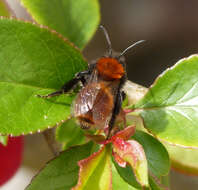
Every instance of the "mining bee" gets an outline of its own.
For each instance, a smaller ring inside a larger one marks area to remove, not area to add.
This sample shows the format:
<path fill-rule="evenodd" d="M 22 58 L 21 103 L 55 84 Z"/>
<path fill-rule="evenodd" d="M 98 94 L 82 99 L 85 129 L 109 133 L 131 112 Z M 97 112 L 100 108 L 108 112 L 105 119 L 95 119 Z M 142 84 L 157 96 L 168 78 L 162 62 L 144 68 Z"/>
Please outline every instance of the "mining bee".
<path fill-rule="evenodd" d="M 80 82 L 82 83 L 82 88 L 77 95 L 74 104 L 74 117 L 76 117 L 82 129 L 89 129 L 93 127 L 97 129 L 103 129 L 108 127 L 107 138 L 110 137 L 112 128 L 113 128 L 116 121 L 122 110 L 121 107 L 123 101 L 125 97 L 125 94 L 122 88 L 125 83 L 127 79 L 126 69 L 126 65 L 124 56 L 127 51 L 136 45 L 141 43 L 145 40 L 141 40 L 133 44 L 124 50 L 122 53 L 116 54 L 113 52 L 111 42 L 108 34 L 106 30 L 103 26 L 99 26 L 103 31 L 107 41 L 108 45 L 108 51 L 107 55 L 101 57 L 89 65 L 87 70 L 77 73 L 73 79 L 63 85 L 61 89 L 45 96 L 39 95 L 37 96 L 44 98 L 48 98 L 66 93 L 72 89 Z"/>

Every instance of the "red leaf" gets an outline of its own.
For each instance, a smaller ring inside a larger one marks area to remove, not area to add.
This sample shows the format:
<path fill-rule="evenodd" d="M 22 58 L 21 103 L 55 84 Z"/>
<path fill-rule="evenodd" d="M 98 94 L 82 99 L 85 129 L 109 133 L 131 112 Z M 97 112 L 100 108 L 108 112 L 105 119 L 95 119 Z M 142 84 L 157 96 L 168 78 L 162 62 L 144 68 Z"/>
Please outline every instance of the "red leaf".
<path fill-rule="evenodd" d="M 118 132 L 111 138 L 113 142 L 116 138 L 120 138 L 124 140 L 128 140 L 133 134 L 134 136 L 135 130 L 135 126 L 130 126 L 126 128 L 125 128 L 122 130 Z"/>
<path fill-rule="evenodd" d="M 119 166 L 125 168 L 127 163 L 127 162 L 124 161 L 117 153 L 113 152 L 112 155 L 114 156 L 115 160 L 118 164 Z"/>
<path fill-rule="evenodd" d="M 114 155 L 116 155 L 115 160 L 118 161 L 118 164 L 122 163 L 125 161 L 126 162 L 132 167 L 137 180 L 142 186 L 148 186 L 148 173 L 147 162 L 146 157 L 144 151 L 142 147 L 138 142 L 134 140 L 124 141 L 123 139 L 119 138 L 115 138 L 113 142 L 113 147 Z"/>

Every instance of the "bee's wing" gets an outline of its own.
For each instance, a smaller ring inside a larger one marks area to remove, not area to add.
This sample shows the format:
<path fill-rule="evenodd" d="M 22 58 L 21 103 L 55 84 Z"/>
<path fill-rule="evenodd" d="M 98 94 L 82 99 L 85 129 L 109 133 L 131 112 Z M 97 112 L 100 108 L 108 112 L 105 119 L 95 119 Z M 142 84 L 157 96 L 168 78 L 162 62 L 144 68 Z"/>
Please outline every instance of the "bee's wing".
<path fill-rule="evenodd" d="M 81 89 L 77 96 L 76 101 L 75 99 L 74 109 L 74 113 L 75 117 L 77 117 L 81 115 L 85 114 L 92 109 L 94 102 L 95 99 L 98 93 L 100 87 L 99 86 L 97 83 L 98 79 L 98 75 L 96 70 L 93 70 L 92 74 L 90 76 L 87 80 L 87 84 Z"/>
<path fill-rule="evenodd" d="M 99 79 L 98 76 L 97 71 L 93 71 L 85 87 L 84 86 L 78 94 L 74 105 L 74 116 L 78 118 L 83 118 L 87 120 L 91 123 L 98 128 L 103 128 L 107 126 L 111 116 L 114 104 L 114 95 L 113 88 L 114 88 L 111 84 L 110 86 Z"/>
<path fill-rule="evenodd" d="M 108 88 L 101 87 L 101 83 L 90 83 L 85 86 L 79 93 L 76 99 L 74 106 L 74 113 L 75 117 L 79 118 L 80 116 L 81 120 L 83 118 L 89 120 L 89 123 L 91 123 L 97 128 L 103 128 L 107 126 L 109 121 L 112 114 L 113 104 L 114 100 L 112 95 Z"/>
<path fill-rule="evenodd" d="M 92 111 L 93 119 L 95 122 L 96 127 L 101 128 L 103 128 L 107 126 L 108 125 L 111 118 L 114 105 L 115 96 L 117 93 L 119 82 L 120 81 L 113 81 L 115 82 L 106 83 L 102 82 L 98 83 L 100 84 L 100 89 L 96 97 Z"/>
<path fill-rule="evenodd" d="M 95 126 L 98 128 L 103 128 L 107 126 L 111 117 L 112 113 L 114 100 L 113 95 L 110 90 L 112 90 L 108 88 L 102 87 L 99 91 L 95 100 L 94 105 L 92 111 L 92 116 L 95 123 Z"/>
<path fill-rule="evenodd" d="M 97 83 L 98 81 L 98 71 L 95 69 L 94 69 L 88 80 L 87 84 Z"/>
<path fill-rule="evenodd" d="M 93 109 L 94 103 L 98 93 L 100 90 L 100 85 L 97 83 L 90 83 L 81 89 L 81 90 L 78 94 L 76 99 L 75 102 L 74 107 L 74 111 L 75 117 L 77 117 L 85 114 Z"/>

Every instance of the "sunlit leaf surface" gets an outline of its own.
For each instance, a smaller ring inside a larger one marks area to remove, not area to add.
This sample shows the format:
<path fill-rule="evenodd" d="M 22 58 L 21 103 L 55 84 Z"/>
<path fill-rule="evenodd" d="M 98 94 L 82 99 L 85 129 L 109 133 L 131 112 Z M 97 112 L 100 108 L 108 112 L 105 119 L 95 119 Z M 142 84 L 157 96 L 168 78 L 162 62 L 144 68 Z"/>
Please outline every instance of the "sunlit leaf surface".
<path fill-rule="evenodd" d="M 49 127 L 53 127 L 59 122 L 66 119 L 70 114 L 71 103 L 74 97 L 73 95 L 64 95 L 58 98 L 52 98 L 48 100 L 37 97 L 38 94 L 46 94 L 60 88 L 63 84 L 74 77 L 75 73 L 86 68 L 86 64 L 80 52 L 64 39 L 49 30 L 27 22 L 5 19 L 0 19 L 0 92 L 0 120 L 1 124 L 0 129 L 0 134 L 10 134 L 17 135 L 30 133 L 43 130 Z"/>
<path fill-rule="evenodd" d="M 28 11 L 36 21 L 40 24 L 46 25 L 62 34 L 63 35 L 80 48 L 83 48 L 93 35 L 97 28 L 100 20 L 99 5 L 98 0 L 51 0 L 50 2 L 47 0 L 21 0 L 22 4 L 26 7 Z"/>
<path fill-rule="evenodd" d="M 140 113 L 140 114 L 144 120 L 145 127 L 153 134 L 159 138 L 165 141 L 175 144 L 183 146 L 193 147 L 198 148 L 198 82 L 198 55 L 194 55 L 184 59 L 180 60 L 176 65 L 167 70 L 159 76 L 149 90 L 142 100 L 139 101 L 135 106 L 136 111 Z"/>

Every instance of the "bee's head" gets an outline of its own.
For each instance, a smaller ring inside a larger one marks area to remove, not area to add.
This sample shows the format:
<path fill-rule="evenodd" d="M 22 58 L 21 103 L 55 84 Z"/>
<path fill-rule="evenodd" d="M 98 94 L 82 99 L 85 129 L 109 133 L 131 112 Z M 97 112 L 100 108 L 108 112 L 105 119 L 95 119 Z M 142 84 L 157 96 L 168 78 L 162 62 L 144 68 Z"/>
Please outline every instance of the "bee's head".
<path fill-rule="evenodd" d="M 113 57 L 113 53 L 112 46 L 108 33 L 104 26 L 100 25 L 100 27 L 103 31 L 107 41 L 109 47 L 108 48 L 108 57 L 111 58 Z M 118 55 L 113 58 L 118 59 L 118 62 L 128 51 L 129 50 L 133 48 L 133 47 L 143 42 L 145 42 L 145 40 L 142 40 L 138 41 L 134 43 L 128 47 Z"/>
<path fill-rule="evenodd" d="M 110 39 L 106 29 L 101 25 L 100 26 L 100 27 L 103 31 L 105 35 L 109 48 L 108 47 L 108 52 L 107 56 L 101 58 L 97 61 L 96 66 L 98 72 L 100 76 L 106 80 L 114 80 L 122 78 L 122 77 L 125 73 L 125 71 L 123 63 L 123 58 L 125 54 L 128 50 L 132 48 L 138 44 L 144 42 L 144 40 L 139 41 L 133 44 L 120 53 L 114 56 Z"/>

